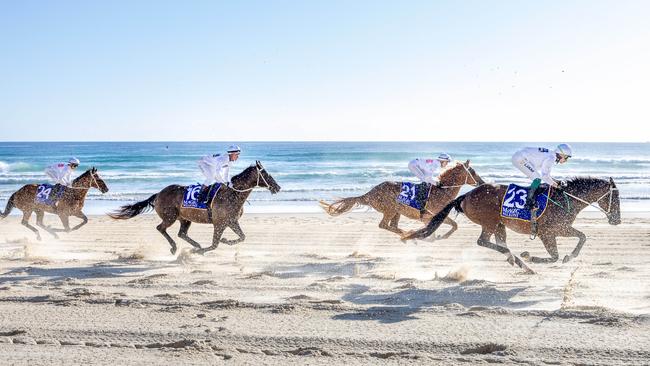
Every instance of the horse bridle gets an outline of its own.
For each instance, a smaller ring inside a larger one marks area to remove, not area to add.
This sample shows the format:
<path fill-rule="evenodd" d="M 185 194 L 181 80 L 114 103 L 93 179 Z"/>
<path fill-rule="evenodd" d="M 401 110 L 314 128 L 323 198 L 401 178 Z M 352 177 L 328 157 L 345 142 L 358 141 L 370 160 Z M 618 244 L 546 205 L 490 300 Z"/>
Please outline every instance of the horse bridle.
<path fill-rule="evenodd" d="M 478 182 L 472 175 L 468 167 L 461 163 L 460 165 L 462 165 L 466 172 L 465 181 L 462 185 L 443 186 L 439 187 L 444 189 L 453 188 L 461 187 L 467 184 L 470 176 L 474 182 L 474 183 L 470 185 L 477 186 L 479 186 Z"/>
<path fill-rule="evenodd" d="M 595 205 L 568 192 L 563 192 L 567 195 L 579 201 L 595 208 L 602 212 L 610 219 L 611 213 L 612 204 L 613 196 L 613 192 L 619 189 L 610 183 L 608 192 L 607 192 L 602 195 L 596 200 L 594 202 L 598 203 L 604 198 L 609 195 L 609 201 L 607 210 L 603 210 L 599 205 Z"/>
<path fill-rule="evenodd" d="M 256 166 L 257 172 L 258 172 L 256 185 L 252 187 L 247 189 L 241 190 L 234 188 L 234 186 L 230 188 L 237 192 L 241 193 L 250 191 L 259 186 L 260 181 L 260 177 L 264 183 L 265 183 L 267 187 L 271 187 L 261 173 L 266 169 L 264 167 L 260 168 L 257 164 Z"/>
<path fill-rule="evenodd" d="M 94 172 L 90 172 L 90 175 L 92 179 L 92 182 L 89 183 L 89 187 L 66 187 L 69 189 L 75 189 L 79 190 L 88 189 L 88 190 L 93 187 L 92 184 L 93 181 L 98 189 L 99 189 L 99 185 L 95 177 Z"/>

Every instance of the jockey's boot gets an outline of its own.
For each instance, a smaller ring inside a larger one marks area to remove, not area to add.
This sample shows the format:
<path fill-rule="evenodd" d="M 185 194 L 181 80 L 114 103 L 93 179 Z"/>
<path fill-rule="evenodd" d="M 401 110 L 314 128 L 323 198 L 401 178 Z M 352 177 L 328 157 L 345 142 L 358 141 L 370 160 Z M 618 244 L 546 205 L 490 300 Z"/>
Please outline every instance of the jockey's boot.
<path fill-rule="evenodd" d="M 536 238 L 537 232 L 537 217 L 536 213 L 538 209 L 536 199 L 536 194 L 539 187 L 541 183 L 541 179 L 537 178 L 538 179 L 534 179 L 529 188 L 527 197 L 526 202 L 524 208 L 530 210 L 531 220 L 531 230 L 530 239 L 532 240 Z"/>
<path fill-rule="evenodd" d="M 50 194 L 49 199 L 52 203 L 55 208 L 58 207 L 58 204 L 61 197 L 63 193 L 64 187 L 62 184 L 58 183 L 54 185 Z"/>
<path fill-rule="evenodd" d="M 201 191 L 199 193 L 197 198 L 197 202 L 203 203 L 207 203 L 208 198 L 208 194 L 210 186 L 202 185 Z"/>

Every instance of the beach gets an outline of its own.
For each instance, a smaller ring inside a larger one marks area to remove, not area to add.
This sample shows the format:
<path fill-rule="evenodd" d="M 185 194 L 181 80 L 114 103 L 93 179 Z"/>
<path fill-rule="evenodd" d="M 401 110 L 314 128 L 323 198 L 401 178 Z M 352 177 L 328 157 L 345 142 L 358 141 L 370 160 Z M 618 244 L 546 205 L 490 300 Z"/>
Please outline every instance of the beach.
<path fill-rule="evenodd" d="M 568 263 L 530 264 L 537 274 L 529 275 L 508 264 L 502 254 L 475 245 L 480 228 L 459 214 L 459 230 L 447 240 L 402 243 L 396 235 L 378 228 L 379 215 L 373 212 L 358 212 L 331 218 L 322 213 L 244 214 L 240 223 L 248 239 L 235 246 L 223 245 L 203 256 L 189 254 L 190 245 L 177 238 L 178 223 L 168 230 L 180 246 L 180 253 L 172 257 L 166 240 L 155 230 L 157 215 L 143 215 L 127 221 L 114 221 L 105 216 L 91 216 L 88 224 L 77 232 L 61 234 L 58 240 L 44 233 L 41 243 L 13 215 L 0 222 L 0 358 L 3 364 L 40 365 L 82 363 L 132 365 L 169 363 L 188 364 L 470 364 L 493 363 L 522 364 L 646 364 L 650 358 L 650 217 L 623 213 L 622 225 L 612 226 L 600 215 L 582 213 L 574 225 L 589 238 L 578 258 Z M 540 241 L 508 231 L 508 245 L 516 255 L 526 250 L 537 256 L 547 255 Z M 211 239 L 210 225 L 193 225 L 189 235 L 206 247 Z M 575 247 L 575 239 L 559 238 L 560 259 Z M 402 219 L 401 227 L 418 228 L 418 223 Z M 46 223 L 59 226 L 58 218 L 46 216 Z"/>

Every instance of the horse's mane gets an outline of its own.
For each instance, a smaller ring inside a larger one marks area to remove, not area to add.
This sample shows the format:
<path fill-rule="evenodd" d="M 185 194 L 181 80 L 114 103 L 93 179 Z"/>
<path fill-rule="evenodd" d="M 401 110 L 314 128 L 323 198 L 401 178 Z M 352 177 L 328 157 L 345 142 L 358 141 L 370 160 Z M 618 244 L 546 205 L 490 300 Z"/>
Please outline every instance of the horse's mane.
<path fill-rule="evenodd" d="M 75 183 L 85 176 L 89 174 L 92 169 L 93 168 L 89 169 L 83 173 L 73 180 L 73 183 Z"/>
<path fill-rule="evenodd" d="M 577 176 L 567 180 L 567 188 L 573 188 L 583 190 L 594 187 L 599 187 L 606 184 L 609 185 L 609 181 L 605 179 L 590 176 L 578 177 Z"/>
<path fill-rule="evenodd" d="M 444 168 L 440 174 L 440 175 L 439 179 L 441 180 L 447 177 L 448 174 L 457 167 L 463 164 L 460 162 L 456 162 L 454 166 L 448 166 Z"/>
<path fill-rule="evenodd" d="M 240 173 L 233 176 L 232 177 L 233 179 L 238 178 L 236 179 L 244 177 L 245 175 L 250 173 L 250 169 L 251 170 L 257 167 L 256 166 L 255 164 L 251 164 L 250 166 L 246 168 L 241 172 Z"/>

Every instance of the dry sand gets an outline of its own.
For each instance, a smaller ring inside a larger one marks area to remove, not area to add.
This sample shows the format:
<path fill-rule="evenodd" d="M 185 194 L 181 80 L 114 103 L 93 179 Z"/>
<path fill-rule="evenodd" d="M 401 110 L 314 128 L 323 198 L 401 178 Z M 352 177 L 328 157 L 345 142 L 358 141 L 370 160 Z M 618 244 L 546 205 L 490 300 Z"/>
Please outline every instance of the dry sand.
<path fill-rule="evenodd" d="M 224 245 L 202 257 L 188 254 L 189 245 L 178 239 L 182 252 L 173 257 L 164 238 L 154 229 L 158 218 L 149 215 L 118 223 L 97 215 L 79 232 L 64 234 L 56 241 L 44 233 L 41 243 L 13 217 L 0 221 L 0 364 L 48 365 L 53 364 L 242 364 L 472 364 L 488 363 L 527 364 L 650 364 L 650 218 L 625 218 L 620 226 L 608 226 L 605 219 L 579 219 L 575 226 L 587 233 L 588 240 L 579 258 L 567 264 L 531 265 L 538 273 L 530 276 L 509 265 L 501 254 L 474 245 L 480 228 L 459 216 L 460 229 L 448 241 L 401 243 L 395 235 L 377 228 L 378 216 L 371 212 L 334 218 L 318 215 L 245 215 L 241 221 L 248 240 L 236 246 Z M 535 255 L 546 254 L 540 242 L 509 232 L 508 243 L 516 254 L 526 250 Z M 194 225 L 189 234 L 206 246 L 212 236 L 210 226 Z M 572 250 L 576 239 L 559 239 L 561 258 Z M 52 216 L 45 221 L 60 226 Z M 175 237 L 177 224 L 169 230 Z M 403 222 L 412 229 L 418 224 Z"/>

